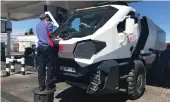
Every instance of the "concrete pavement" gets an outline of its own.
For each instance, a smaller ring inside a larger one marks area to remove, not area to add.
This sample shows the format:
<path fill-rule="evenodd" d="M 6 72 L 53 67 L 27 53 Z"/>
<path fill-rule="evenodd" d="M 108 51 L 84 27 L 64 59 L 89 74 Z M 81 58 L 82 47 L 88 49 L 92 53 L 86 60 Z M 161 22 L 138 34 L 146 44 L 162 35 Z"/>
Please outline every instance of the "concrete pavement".
<path fill-rule="evenodd" d="M 57 83 L 56 86 L 55 98 L 54 102 L 170 102 L 170 89 L 161 88 L 150 86 L 148 86 L 147 85 L 145 94 L 139 99 L 134 101 L 128 100 L 128 98 L 126 94 L 122 92 L 116 94 L 112 94 L 104 96 L 96 97 L 87 95 L 82 91 L 72 87 L 64 83 Z M 1 101 L 4 102 L 9 102 L 6 100 L 13 100 L 10 98 L 12 97 L 16 99 L 10 102 L 33 102 L 33 95 L 32 90 L 38 85 L 37 82 L 37 73 L 30 73 L 24 76 L 20 74 L 15 74 L 8 77 L 2 77 L 1 80 L 1 92 L 6 94 L 8 97 L 8 99 L 6 99 L 4 98 L 6 97 L 2 96 L 4 99 Z"/>
<path fill-rule="evenodd" d="M 170 89 L 167 89 L 158 87 L 148 86 L 146 87 L 146 91 L 143 96 L 139 99 L 134 101 L 128 100 L 128 98 L 126 94 L 122 92 L 116 94 L 112 94 L 103 96 L 96 97 L 87 95 L 82 91 L 78 89 L 71 87 L 68 85 L 64 83 L 60 83 L 56 84 L 56 89 L 54 102 L 170 102 Z M 14 73 L 7 77 L 1 77 L 1 102 L 33 102 L 33 95 L 32 90 L 38 86 L 37 79 L 37 73 L 32 71 L 26 71 L 26 75 L 21 75 L 19 72 L 18 74 Z M 3 61 L 1 64 L 1 70 L 5 70 L 5 64 Z M 18 63 L 16 66 L 15 64 L 16 71 L 20 71 L 20 66 Z M 26 70 L 33 68 L 32 66 L 27 66 Z"/>

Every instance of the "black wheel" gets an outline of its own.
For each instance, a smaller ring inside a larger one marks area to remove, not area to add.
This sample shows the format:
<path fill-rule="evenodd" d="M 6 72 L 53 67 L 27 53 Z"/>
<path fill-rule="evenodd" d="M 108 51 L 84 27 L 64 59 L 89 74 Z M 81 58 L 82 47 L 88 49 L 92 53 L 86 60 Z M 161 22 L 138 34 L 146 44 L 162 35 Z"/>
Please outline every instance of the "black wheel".
<path fill-rule="evenodd" d="M 143 94 L 145 90 L 146 80 L 146 71 L 144 66 L 142 62 L 138 60 L 135 60 L 134 63 L 134 67 L 129 73 L 127 80 L 128 84 L 128 88 L 127 91 L 130 99 L 134 100 L 140 98 Z"/>

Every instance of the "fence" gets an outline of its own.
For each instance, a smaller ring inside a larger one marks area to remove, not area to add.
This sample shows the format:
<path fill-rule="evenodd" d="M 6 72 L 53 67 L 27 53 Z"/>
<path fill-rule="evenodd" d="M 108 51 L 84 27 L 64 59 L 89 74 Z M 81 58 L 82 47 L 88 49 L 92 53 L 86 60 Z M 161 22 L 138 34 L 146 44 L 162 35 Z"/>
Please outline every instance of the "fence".
<path fill-rule="evenodd" d="M 14 66 L 15 62 L 17 62 L 21 63 L 21 71 L 22 75 L 25 75 L 25 58 L 24 57 L 16 59 L 14 57 L 8 58 L 7 56 L 6 61 L 6 76 L 10 76 L 10 70 L 11 72 L 15 72 L 15 70 Z"/>

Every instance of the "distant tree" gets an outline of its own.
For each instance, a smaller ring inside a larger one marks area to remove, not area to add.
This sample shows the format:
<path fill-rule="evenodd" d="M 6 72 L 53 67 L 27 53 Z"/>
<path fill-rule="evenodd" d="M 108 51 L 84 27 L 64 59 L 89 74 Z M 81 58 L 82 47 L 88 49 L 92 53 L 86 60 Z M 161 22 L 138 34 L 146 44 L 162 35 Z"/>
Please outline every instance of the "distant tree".
<path fill-rule="evenodd" d="M 25 32 L 25 35 L 34 35 L 33 28 L 30 28 L 29 30 Z"/>
<path fill-rule="evenodd" d="M 30 28 L 29 31 L 29 35 L 34 35 L 33 28 Z"/>
<path fill-rule="evenodd" d="M 25 32 L 25 35 L 28 35 L 28 32 Z"/>

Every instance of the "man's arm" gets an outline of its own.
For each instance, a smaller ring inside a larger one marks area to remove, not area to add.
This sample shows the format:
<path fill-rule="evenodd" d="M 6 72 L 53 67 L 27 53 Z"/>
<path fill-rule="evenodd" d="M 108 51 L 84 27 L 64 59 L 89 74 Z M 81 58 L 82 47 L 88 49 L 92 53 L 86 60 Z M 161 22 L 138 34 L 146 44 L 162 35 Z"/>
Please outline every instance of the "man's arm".
<path fill-rule="evenodd" d="M 53 30 L 54 27 L 52 23 L 50 21 L 47 26 L 47 29 L 50 33 L 51 34 L 48 36 L 52 37 L 51 33 L 52 35 L 54 33 Z M 61 38 L 57 35 L 56 39 L 57 39 L 61 40 Z"/>
<path fill-rule="evenodd" d="M 50 36 L 53 31 L 53 27 L 54 27 L 52 23 L 51 22 L 47 22 L 47 30 L 50 34 Z"/>

